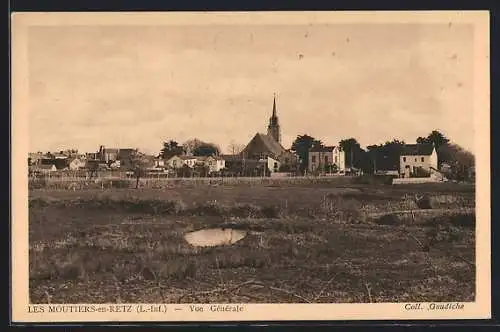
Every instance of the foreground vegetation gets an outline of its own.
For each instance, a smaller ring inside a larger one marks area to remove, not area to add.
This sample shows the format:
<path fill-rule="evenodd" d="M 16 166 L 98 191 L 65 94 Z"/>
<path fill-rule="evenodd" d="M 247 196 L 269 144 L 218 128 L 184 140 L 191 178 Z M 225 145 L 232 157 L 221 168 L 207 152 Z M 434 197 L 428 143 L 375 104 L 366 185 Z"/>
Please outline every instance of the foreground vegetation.
<path fill-rule="evenodd" d="M 366 302 L 473 301 L 475 296 L 475 240 L 474 185 L 432 184 L 403 186 L 352 184 L 342 187 L 324 183 L 269 183 L 260 185 L 180 186 L 164 189 L 93 189 L 73 191 L 40 189 L 30 191 L 30 295 L 32 303 L 103 303 L 116 302 L 166 303 L 289 302 Z M 182 236 L 187 232 L 208 227 L 226 227 L 248 230 L 250 235 L 233 245 L 208 248 L 192 247 Z M 413 199 L 416 192 L 425 194 L 428 207 Z"/>

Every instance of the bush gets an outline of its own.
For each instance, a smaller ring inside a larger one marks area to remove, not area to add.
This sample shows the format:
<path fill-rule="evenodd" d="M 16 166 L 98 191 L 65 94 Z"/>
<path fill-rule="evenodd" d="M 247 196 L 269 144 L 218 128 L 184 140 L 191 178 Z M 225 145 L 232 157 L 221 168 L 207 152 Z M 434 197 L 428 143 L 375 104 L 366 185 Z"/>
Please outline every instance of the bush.
<path fill-rule="evenodd" d="M 392 214 L 388 214 L 380 217 L 376 220 L 375 221 L 376 224 L 383 225 L 398 225 L 402 223 L 400 219 L 396 215 Z"/>

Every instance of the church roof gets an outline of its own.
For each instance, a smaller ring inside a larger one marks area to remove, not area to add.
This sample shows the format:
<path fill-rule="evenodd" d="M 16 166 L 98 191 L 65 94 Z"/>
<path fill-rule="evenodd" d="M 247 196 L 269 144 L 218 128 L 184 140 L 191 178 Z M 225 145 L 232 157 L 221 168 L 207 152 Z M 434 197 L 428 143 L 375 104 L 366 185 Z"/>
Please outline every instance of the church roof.
<path fill-rule="evenodd" d="M 271 154 L 275 156 L 279 156 L 286 152 L 282 145 L 269 135 L 261 133 L 256 133 L 255 135 L 242 152 L 249 155 L 256 154 L 263 152 Z"/>

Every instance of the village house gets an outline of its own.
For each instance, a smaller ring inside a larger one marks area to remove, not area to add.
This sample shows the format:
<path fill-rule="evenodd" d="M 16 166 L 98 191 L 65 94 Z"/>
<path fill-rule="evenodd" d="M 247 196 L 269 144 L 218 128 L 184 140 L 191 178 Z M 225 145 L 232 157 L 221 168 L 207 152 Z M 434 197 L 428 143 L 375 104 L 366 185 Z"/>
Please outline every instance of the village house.
<path fill-rule="evenodd" d="M 195 165 L 199 162 L 200 158 L 199 157 L 191 156 L 180 156 L 180 157 L 183 162 L 183 164 L 191 168 L 195 167 Z"/>
<path fill-rule="evenodd" d="M 109 163 L 109 165 L 110 169 L 115 170 L 117 170 L 123 167 L 121 167 L 121 162 L 120 160 L 116 160 Z"/>
<path fill-rule="evenodd" d="M 165 161 L 167 162 L 165 163 L 168 168 L 174 169 L 178 169 L 182 168 L 184 164 L 184 160 L 179 156 L 175 155 Z"/>
<path fill-rule="evenodd" d="M 117 160 L 118 156 L 118 153 L 119 149 L 113 148 L 107 148 L 103 145 L 101 145 L 98 152 L 98 158 L 100 161 L 104 161 L 106 163 L 110 162 Z"/>
<path fill-rule="evenodd" d="M 86 160 L 82 158 L 79 158 L 75 157 L 73 158 L 69 158 L 68 161 L 68 168 L 71 170 L 78 170 L 86 167 Z"/>
<path fill-rule="evenodd" d="M 60 153 L 56 153 L 52 154 L 52 158 L 55 159 L 68 159 L 68 155 L 66 155 L 62 150 Z"/>
<path fill-rule="evenodd" d="M 44 157 L 40 159 L 38 165 L 53 165 L 55 166 L 57 170 L 62 170 L 68 168 L 67 158 L 56 158 L 51 155 L 51 157 Z"/>
<path fill-rule="evenodd" d="M 85 167 L 85 169 L 92 170 L 109 170 L 109 165 L 103 161 L 91 159 L 87 159 Z"/>
<path fill-rule="evenodd" d="M 317 146 L 309 149 L 308 172 L 333 173 L 344 173 L 346 168 L 345 163 L 345 152 L 341 150 L 338 146 Z"/>
<path fill-rule="evenodd" d="M 28 166 L 37 165 L 41 162 L 39 161 L 43 158 L 43 154 L 42 152 L 39 152 L 35 153 L 29 153 L 28 156 Z"/>
<path fill-rule="evenodd" d="M 266 156 L 268 157 L 259 161 L 266 163 L 268 169 L 271 173 L 275 173 L 279 172 L 281 164 L 280 161 L 269 156 Z"/>
<path fill-rule="evenodd" d="M 122 164 L 126 163 L 126 160 L 130 159 L 130 157 L 132 153 L 137 151 L 137 149 L 129 148 L 107 148 L 103 145 L 101 145 L 96 155 L 97 159 L 98 159 L 107 163 L 111 161 L 120 160 L 122 161 Z"/>
<path fill-rule="evenodd" d="M 55 164 L 45 164 L 47 165 L 42 165 L 32 166 L 29 168 L 29 172 L 32 174 L 48 174 L 57 171 Z"/>
<path fill-rule="evenodd" d="M 154 164 L 156 168 L 165 168 L 166 166 L 166 160 L 162 159 L 164 158 L 158 157 L 154 159 Z"/>
<path fill-rule="evenodd" d="M 438 170 L 438 159 L 436 150 L 433 144 L 407 144 L 403 146 L 400 158 L 400 177 L 408 178 L 411 177 L 427 177 Z"/>
<path fill-rule="evenodd" d="M 120 168 L 129 169 L 132 167 L 131 162 L 131 157 L 134 153 L 138 151 L 137 149 L 129 148 L 122 148 L 118 149 L 117 159 L 116 160 L 120 162 Z"/>
<path fill-rule="evenodd" d="M 166 161 L 166 165 L 170 168 L 175 169 L 180 169 L 184 167 L 185 164 L 188 167 L 192 168 L 203 158 L 192 156 L 179 156 L 175 155 L 177 156 L 173 156 Z"/>
<path fill-rule="evenodd" d="M 219 172 L 223 169 L 225 168 L 225 160 L 218 156 L 210 156 L 206 158 L 205 163 L 207 167 L 208 165 L 209 171 L 209 173 Z"/>

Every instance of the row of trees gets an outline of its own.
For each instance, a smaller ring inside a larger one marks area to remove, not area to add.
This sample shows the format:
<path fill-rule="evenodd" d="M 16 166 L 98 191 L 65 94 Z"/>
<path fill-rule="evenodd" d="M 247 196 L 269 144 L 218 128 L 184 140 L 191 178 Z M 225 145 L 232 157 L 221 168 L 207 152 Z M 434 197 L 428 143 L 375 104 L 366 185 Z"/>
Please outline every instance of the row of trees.
<path fill-rule="evenodd" d="M 373 173 L 377 170 L 399 170 L 399 157 L 405 144 L 403 140 L 394 139 L 383 144 L 368 145 L 364 150 L 355 138 L 351 137 L 340 141 L 338 146 L 345 152 L 346 160 L 346 167 L 361 170 L 365 173 Z M 417 144 L 435 144 L 438 156 L 438 164 L 447 163 L 451 167 L 449 177 L 461 180 L 467 178 L 469 168 L 474 165 L 474 155 L 451 141 L 441 132 L 434 130 L 426 136 L 416 138 Z M 180 144 L 173 140 L 165 141 L 159 156 L 166 159 L 176 155 L 189 153 L 195 156 L 204 156 L 217 155 L 221 152 L 218 145 L 197 139 L 192 139 Z M 299 169 L 302 174 L 308 167 L 308 155 L 311 148 L 324 145 L 322 141 L 309 135 L 298 135 L 290 149 L 297 154 L 300 160 Z M 137 184 L 151 161 L 141 152 L 136 152 L 131 157 L 132 170 L 137 179 Z M 233 154 L 238 154 L 244 147 L 233 142 L 228 146 Z"/>
<path fill-rule="evenodd" d="M 163 147 L 160 152 L 159 157 L 166 159 L 172 158 L 172 156 L 185 154 L 189 153 L 195 156 L 205 156 L 216 155 L 220 154 L 220 147 L 213 143 L 205 142 L 201 140 L 194 138 L 196 139 L 189 140 L 185 142 L 182 145 L 173 139 L 163 143 Z"/>
<path fill-rule="evenodd" d="M 366 173 L 372 173 L 379 169 L 386 170 L 399 170 L 399 158 L 405 143 L 403 140 L 394 139 L 383 144 L 368 145 L 364 150 L 355 138 L 348 138 L 340 141 L 338 146 L 345 152 L 346 160 L 346 167 L 359 169 Z M 451 178 L 463 179 L 466 175 L 467 170 L 474 165 L 474 155 L 448 139 L 445 135 L 438 131 L 434 130 L 426 136 L 416 138 L 417 144 L 424 144 L 429 143 L 435 145 L 438 156 L 438 164 L 446 163 L 451 166 Z M 299 157 L 300 161 L 300 168 L 303 173 L 308 166 L 308 155 L 311 148 L 318 146 L 323 146 L 323 142 L 309 135 L 298 135 L 292 145 L 291 150 L 295 152 Z"/>

